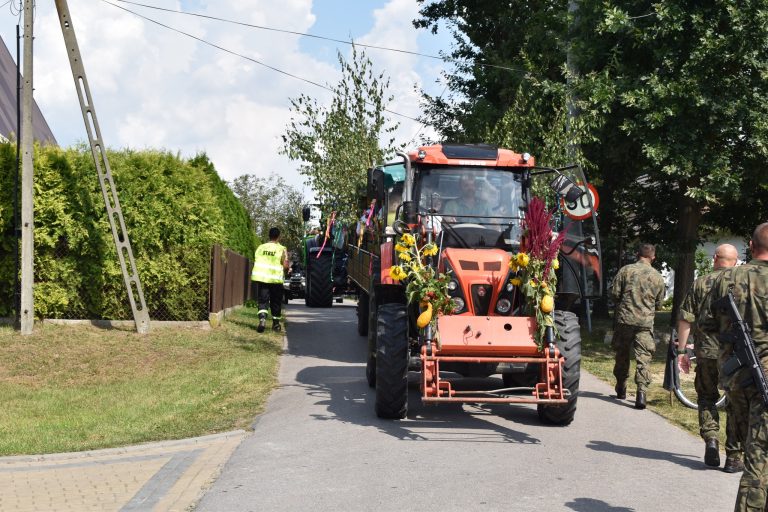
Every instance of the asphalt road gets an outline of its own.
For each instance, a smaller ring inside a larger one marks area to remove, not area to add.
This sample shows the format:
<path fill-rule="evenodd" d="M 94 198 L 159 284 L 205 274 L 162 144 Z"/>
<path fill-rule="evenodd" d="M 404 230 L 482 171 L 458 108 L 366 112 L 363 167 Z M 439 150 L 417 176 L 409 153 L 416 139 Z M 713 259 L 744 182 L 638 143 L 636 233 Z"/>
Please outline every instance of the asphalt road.
<path fill-rule="evenodd" d="M 648 410 L 636 411 L 631 400 L 616 401 L 612 387 L 583 372 L 576 420 L 568 427 L 541 426 L 534 406 L 514 405 L 461 406 L 457 405 L 424 406 L 420 401 L 416 374 L 412 374 L 407 421 L 379 420 L 373 412 L 373 392 L 364 381 L 365 339 L 357 335 L 354 303 L 334 304 L 333 309 L 309 309 L 295 300 L 288 306 L 287 353 L 283 356 L 279 374 L 280 386 L 271 397 L 266 412 L 256 419 L 253 432 L 237 449 L 214 484 L 198 504 L 198 511 L 393 511 L 397 510 L 639 512 L 732 511 L 739 477 L 703 466 L 703 442 Z"/>

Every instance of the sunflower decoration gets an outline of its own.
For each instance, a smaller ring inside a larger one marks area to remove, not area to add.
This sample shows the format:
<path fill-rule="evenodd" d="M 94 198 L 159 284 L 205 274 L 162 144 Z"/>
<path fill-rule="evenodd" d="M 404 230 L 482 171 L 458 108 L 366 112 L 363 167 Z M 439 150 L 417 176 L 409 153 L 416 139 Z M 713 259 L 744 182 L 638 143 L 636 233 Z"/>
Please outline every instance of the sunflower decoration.
<path fill-rule="evenodd" d="M 553 314 L 557 280 L 556 271 L 559 267 L 558 252 L 565 237 L 565 230 L 554 236 L 551 227 L 552 213 L 548 212 L 543 201 L 535 196 L 530 203 L 527 214 L 523 221 L 524 234 L 520 252 L 512 257 L 509 268 L 515 273 L 510 282 L 520 290 L 526 299 L 527 315 L 536 317 L 537 324 L 536 341 L 540 351 L 545 344 L 547 328 L 551 328 L 554 336 L 557 336 Z"/>
<path fill-rule="evenodd" d="M 420 248 L 414 235 L 406 233 L 400 237 L 395 246 L 395 253 L 399 261 L 390 268 L 389 275 L 393 280 L 406 282 L 406 294 L 409 304 L 418 303 L 421 311 L 416 323 L 419 328 L 424 328 L 431 324 L 434 327 L 438 315 L 452 314 L 455 306 L 448 292 L 449 275 L 438 273 L 434 267 L 427 263 L 427 258 L 438 255 L 439 248 L 433 243 L 424 244 Z"/>

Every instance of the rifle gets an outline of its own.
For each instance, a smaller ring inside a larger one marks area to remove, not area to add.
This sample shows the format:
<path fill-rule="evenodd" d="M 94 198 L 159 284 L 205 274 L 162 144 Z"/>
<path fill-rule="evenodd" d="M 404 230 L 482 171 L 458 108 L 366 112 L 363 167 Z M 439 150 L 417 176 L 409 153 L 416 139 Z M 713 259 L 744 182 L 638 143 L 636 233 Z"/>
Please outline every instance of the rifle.
<path fill-rule="evenodd" d="M 750 371 L 750 378 L 740 384 L 744 386 L 754 383 L 760 393 L 764 403 L 768 408 L 768 382 L 753 340 L 751 336 L 749 326 L 745 323 L 736 306 L 732 292 L 732 284 L 727 294 L 712 304 L 712 310 L 716 309 L 728 315 L 731 320 L 731 326 L 729 330 L 721 333 L 718 337 L 721 342 L 733 344 L 733 354 L 723 363 L 722 370 L 724 374 L 730 376 L 743 367 L 748 367 Z"/>

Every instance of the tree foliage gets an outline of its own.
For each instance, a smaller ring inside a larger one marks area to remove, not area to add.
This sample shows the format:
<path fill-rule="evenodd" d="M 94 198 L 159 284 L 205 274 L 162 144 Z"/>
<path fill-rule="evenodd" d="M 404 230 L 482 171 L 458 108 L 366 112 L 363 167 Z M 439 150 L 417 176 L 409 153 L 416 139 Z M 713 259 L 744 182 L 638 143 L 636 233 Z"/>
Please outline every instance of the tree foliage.
<path fill-rule="evenodd" d="M 167 152 L 122 150 L 107 152 L 151 319 L 198 320 L 207 318 L 208 284 L 211 246 L 218 243 L 245 254 L 251 254 L 255 247 L 255 238 L 250 229 L 247 215 L 204 156 L 198 156 L 193 164 Z M 90 149 L 83 146 L 68 149 L 47 146 L 35 148 L 35 260 L 34 300 L 36 316 L 48 318 L 126 319 L 132 316 Z M 15 171 L 15 147 L 0 143 L 0 243 L 4 256 L 0 265 L 0 299 L 0 316 L 11 315 L 14 270 L 12 254 L 13 240 L 12 194 Z"/>
<path fill-rule="evenodd" d="M 307 183 L 314 191 L 323 211 L 327 215 L 332 210 L 337 210 L 337 215 L 346 220 L 354 219 L 358 193 L 366 182 L 367 169 L 381 162 L 393 152 L 394 139 L 391 135 L 398 125 L 391 124 L 385 114 L 386 105 L 393 99 L 387 93 L 389 81 L 383 74 L 374 74 L 371 62 L 364 53 L 353 47 L 351 60 L 347 61 L 339 52 L 338 59 L 343 74 L 338 84 L 331 86 L 333 97 L 330 106 L 323 106 L 315 99 L 305 95 L 291 99 L 291 108 L 293 116 L 284 133 L 282 152 L 291 159 L 302 162 L 299 170 L 307 179 Z"/>
<path fill-rule="evenodd" d="M 488 128 L 500 121 L 509 107 L 514 104 L 521 93 L 537 95 L 529 86 L 546 82 L 565 83 L 566 39 L 568 25 L 567 0 L 547 0 L 532 2 L 500 2 L 493 0 L 438 0 L 429 2 L 418 0 L 422 6 L 419 19 L 414 21 L 414 27 L 430 29 L 435 34 L 443 21 L 454 37 L 454 45 L 449 57 L 456 62 L 456 71 L 443 74 L 453 101 L 426 95 L 427 109 L 424 119 L 437 128 L 446 140 L 461 142 L 476 142 L 483 139 Z M 537 106 L 543 115 L 553 115 L 552 105 L 538 101 Z M 541 89 L 542 98 L 552 93 Z"/>
<path fill-rule="evenodd" d="M 258 177 L 254 175 L 244 175 L 237 178 L 230 185 L 235 196 L 244 207 L 258 236 L 265 242 L 268 238 L 269 228 L 278 227 L 281 232 L 281 243 L 287 247 L 289 251 L 297 253 L 300 249 L 300 243 L 304 235 L 304 227 L 302 219 L 303 195 L 300 190 L 287 184 L 281 176 L 273 173 L 266 177 Z"/>

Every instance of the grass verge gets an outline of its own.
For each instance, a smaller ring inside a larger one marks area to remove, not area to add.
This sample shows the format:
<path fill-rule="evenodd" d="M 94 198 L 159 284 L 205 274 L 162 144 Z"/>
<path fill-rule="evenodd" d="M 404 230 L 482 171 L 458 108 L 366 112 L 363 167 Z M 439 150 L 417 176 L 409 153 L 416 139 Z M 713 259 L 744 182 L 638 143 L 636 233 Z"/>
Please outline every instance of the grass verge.
<path fill-rule="evenodd" d="M 266 332 L 258 335 L 255 328 L 258 321 L 256 310 L 244 308 L 234 312 L 219 328 L 209 331 L 194 329 L 157 329 L 144 337 L 127 330 L 106 330 L 85 326 L 39 326 L 33 335 L 23 337 L 9 327 L 0 327 L 0 393 L 4 403 L 0 410 L 0 455 L 55 453 L 111 447 L 153 441 L 184 438 L 249 427 L 255 415 L 259 413 L 275 384 L 278 359 L 282 349 L 282 335 Z"/>
<path fill-rule="evenodd" d="M 696 436 L 699 436 L 698 412 L 681 404 L 673 394 L 662 388 L 669 335 L 669 313 L 658 313 L 655 320 L 655 335 L 660 339 L 651 365 L 653 381 L 647 394 L 648 407 L 662 416 Z M 613 328 L 610 320 L 594 320 L 592 334 L 582 330 L 582 360 L 581 367 L 612 386 L 616 383 L 613 375 L 614 353 L 610 345 L 604 342 L 606 335 Z M 680 374 L 681 385 L 684 392 L 691 400 L 696 401 L 696 393 L 694 389 L 694 374 L 692 369 L 690 374 Z M 726 412 L 720 410 L 720 444 L 724 447 Z M 632 360 L 628 385 L 628 392 L 634 394 L 634 360 Z"/>

